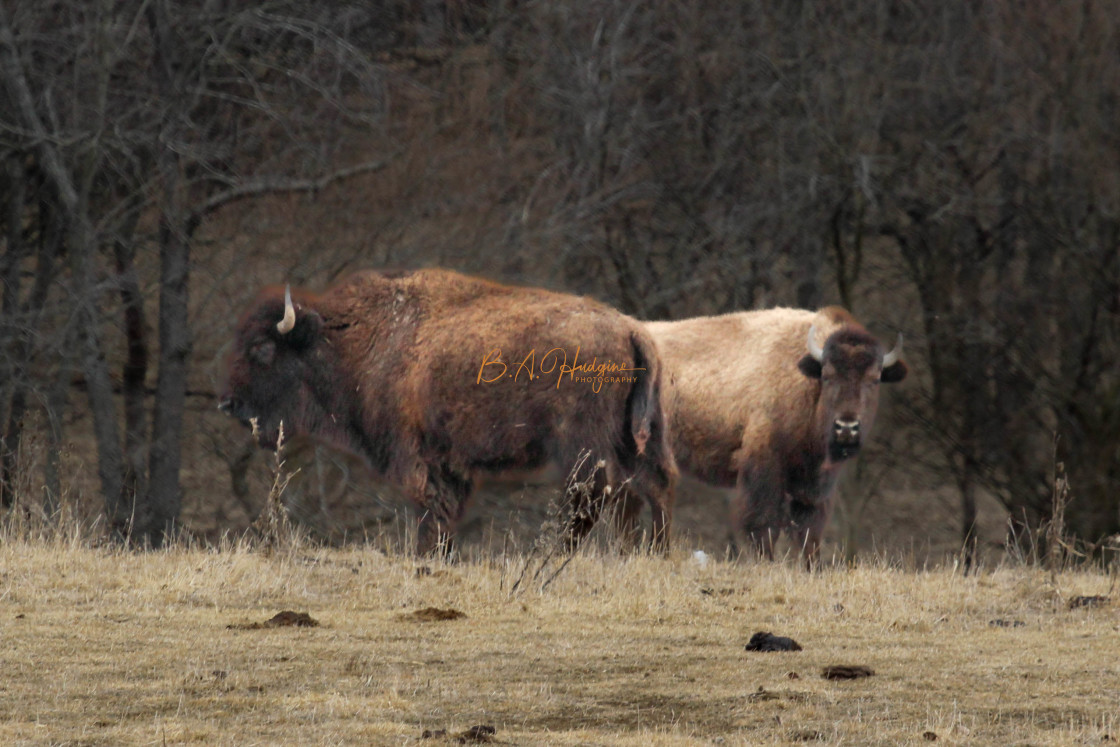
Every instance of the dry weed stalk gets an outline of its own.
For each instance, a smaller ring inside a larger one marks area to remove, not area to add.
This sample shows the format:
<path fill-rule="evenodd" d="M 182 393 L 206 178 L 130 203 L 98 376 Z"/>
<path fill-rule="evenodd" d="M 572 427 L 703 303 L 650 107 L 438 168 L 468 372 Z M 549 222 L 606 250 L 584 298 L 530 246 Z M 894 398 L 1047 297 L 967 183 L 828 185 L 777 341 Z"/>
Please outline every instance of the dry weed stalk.
<path fill-rule="evenodd" d="M 294 540 L 295 529 L 288 516 L 287 510 L 282 499 L 283 494 L 291 480 L 298 472 L 289 472 L 286 468 L 283 451 L 286 444 L 283 421 L 279 426 L 273 471 L 273 480 L 263 509 L 249 530 L 256 534 L 261 546 L 267 553 L 277 549 L 284 543 Z M 259 437 L 259 427 L 257 418 L 250 420 L 254 439 Z"/>
<path fill-rule="evenodd" d="M 1064 463 L 1056 461 L 1051 500 L 1051 517 L 1045 524 L 1046 565 L 1053 581 L 1072 556 L 1080 555 L 1065 536 L 1065 513 L 1071 499 L 1069 482 L 1065 472 Z"/>
<path fill-rule="evenodd" d="M 612 492 L 611 486 L 607 486 L 601 495 L 594 495 L 597 474 L 606 467 L 604 461 L 597 462 L 584 479 L 579 479 L 579 475 L 592 455 L 586 450 L 581 452 L 567 478 L 565 489 L 561 497 L 552 503 L 549 518 L 542 524 L 541 531 L 524 560 L 518 577 L 509 589 L 509 597 L 514 596 L 523 591 L 526 577 L 535 560 L 540 560 L 529 581 L 533 583 L 543 578 L 537 591 L 543 592 L 568 565 L 575 554 L 576 547 L 567 530 L 579 520 L 587 521 L 602 514 L 602 509 Z M 544 573 L 554 560 L 560 560 L 559 564 L 547 577 Z"/>
<path fill-rule="evenodd" d="M 1059 573 L 1072 567 L 1075 563 L 1092 557 L 1100 543 L 1089 546 L 1087 550 L 1078 549 L 1076 539 L 1067 534 L 1066 511 L 1073 499 L 1064 463 L 1057 459 L 1057 436 L 1054 440 L 1054 467 L 1049 518 L 1041 522 L 1032 530 L 1025 508 L 1022 512 L 1021 526 L 1024 530 L 1021 534 L 1016 531 L 1016 522 L 1009 516 L 1008 523 L 1010 540 L 1007 546 L 1019 562 L 1043 568 L 1050 573 L 1051 582 L 1054 586 Z M 1023 543 L 1029 543 L 1026 553 L 1022 548 Z"/>
<path fill-rule="evenodd" d="M 1107 546 L 1110 538 L 1105 538 L 1093 544 L 1079 543 L 1076 538 L 1067 534 L 1065 518 L 1067 509 L 1073 499 L 1064 463 L 1057 459 L 1057 438 L 1055 438 L 1055 466 L 1051 499 L 1051 517 L 1039 527 L 1039 534 L 1045 545 L 1045 568 L 1049 574 L 1049 584 L 1058 603 L 1064 605 L 1066 596 L 1060 588 L 1061 575 L 1077 566 L 1085 564 L 1095 556 L 1097 550 Z M 1110 569 L 1110 596 L 1115 582 Z"/>

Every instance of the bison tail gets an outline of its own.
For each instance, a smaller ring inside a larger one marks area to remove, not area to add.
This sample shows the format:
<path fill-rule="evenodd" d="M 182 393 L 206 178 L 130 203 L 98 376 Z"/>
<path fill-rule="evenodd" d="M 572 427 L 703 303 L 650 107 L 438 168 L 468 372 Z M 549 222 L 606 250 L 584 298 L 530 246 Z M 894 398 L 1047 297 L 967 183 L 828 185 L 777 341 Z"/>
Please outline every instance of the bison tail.
<path fill-rule="evenodd" d="M 635 383 L 631 391 L 629 402 L 630 427 L 638 455 L 644 454 L 649 439 L 662 437 L 664 428 L 661 398 L 660 364 L 654 344 L 648 337 L 635 333 L 631 333 L 631 340 L 634 356 Z"/>

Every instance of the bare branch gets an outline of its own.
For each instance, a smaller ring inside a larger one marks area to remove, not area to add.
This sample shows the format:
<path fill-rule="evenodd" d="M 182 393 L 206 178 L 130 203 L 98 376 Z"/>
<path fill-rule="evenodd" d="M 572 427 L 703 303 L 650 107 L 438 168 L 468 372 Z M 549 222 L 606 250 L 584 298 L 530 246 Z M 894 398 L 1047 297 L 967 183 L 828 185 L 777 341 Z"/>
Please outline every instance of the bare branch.
<path fill-rule="evenodd" d="M 200 206 L 192 211 L 188 223 L 193 228 L 206 216 L 232 203 L 245 199 L 250 199 L 272 194 L 309 192 L 316 193 L 335 183 L 355 176 L 379 172 L 391 164 L 398 154 L 395 153 L 387 157 L 332 172 L 315 179 L 306 179 L 264 178 L 240 183 L 224 191 L 211 196 Z"/>

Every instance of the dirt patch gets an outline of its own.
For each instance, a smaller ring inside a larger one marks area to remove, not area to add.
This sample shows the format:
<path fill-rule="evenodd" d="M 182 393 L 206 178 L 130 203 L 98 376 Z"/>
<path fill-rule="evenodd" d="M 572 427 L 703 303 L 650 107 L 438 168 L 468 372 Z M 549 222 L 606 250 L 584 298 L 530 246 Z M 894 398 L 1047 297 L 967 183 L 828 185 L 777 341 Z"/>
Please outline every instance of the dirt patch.
<path fill-rule="evenodd" d="M 305 612 L 296 612 L 288 610 L 281 612 L 264 622 L 233 624 L 227 626 L 228 629 L 245 630 L 253 630 L 283 627 L 316 627 L 321 624 Z"/>
<path fill-rule="evenodd" d="M 434 607 L 428 607 L 399 615 L 398 618 L 404 620 L 414 622 L 430 622 L 454 620 L 466 617 L 465 613 L 452 608 L 443 609 Z"/>

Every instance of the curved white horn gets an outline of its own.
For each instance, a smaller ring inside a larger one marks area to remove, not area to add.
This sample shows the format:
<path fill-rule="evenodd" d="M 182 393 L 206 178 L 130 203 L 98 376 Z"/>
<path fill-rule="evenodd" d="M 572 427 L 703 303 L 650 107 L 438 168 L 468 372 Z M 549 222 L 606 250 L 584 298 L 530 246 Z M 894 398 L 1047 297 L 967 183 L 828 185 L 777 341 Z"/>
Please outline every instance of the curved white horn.
<path fill-rule="evenodd" d="M 884 355 L 882 364 L 882 368 L 887 368 L 897 363 L 901 355 L 903 344 L 903 335 L 900 331 L 897 336 L 897 340 L 893 349 Z"/>
<path fill-rule="evenodd" d="M 810 355 L 819 362 L 823 362 L 823 349 L 820 345 L 816 343 L 816 339 L 815 335 L 816 331 L 814 323 L 809 330 L 807 340 L 807 348 Z"/>
<path fill-rule="evenodd" d="M 282 334 L 286 334 L 294 328 L 296 320 L 295 309 L 291 298 L 290 285 L 285 288 L 285 309 L 283 318 L 276 326 L 278 332 Z"/>

